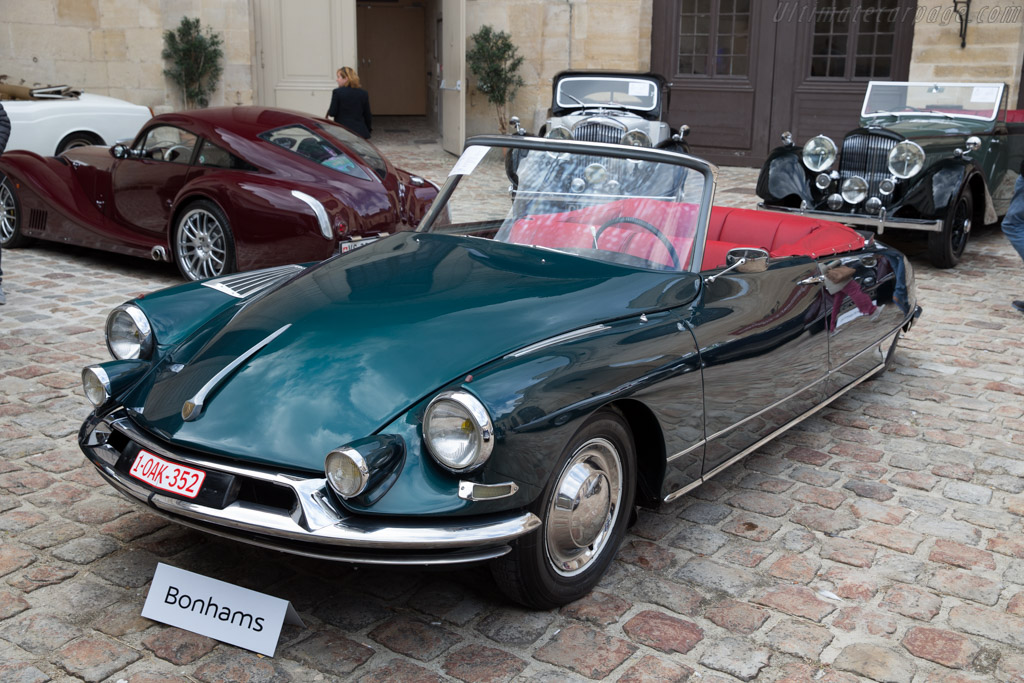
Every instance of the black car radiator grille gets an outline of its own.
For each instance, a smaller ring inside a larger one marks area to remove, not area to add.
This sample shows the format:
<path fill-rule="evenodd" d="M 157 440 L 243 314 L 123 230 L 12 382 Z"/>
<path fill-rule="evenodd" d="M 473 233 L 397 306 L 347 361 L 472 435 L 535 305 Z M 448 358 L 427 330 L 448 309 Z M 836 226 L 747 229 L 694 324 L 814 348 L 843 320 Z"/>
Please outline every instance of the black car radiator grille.
<path fill-rule="evenodd" d="M 584 123 L 577 126 L 573 129 L 573 138 L 577 140 L 592 142 L 600 142 L 616 144 L 620 142 L 624 131 L 616 127 L 606 125 L 599 123 Z"/>
<path fill-rule="evenodd" d="M 840 175 L 843 180 L 853 176 L 859 176 L 865 179 L 869 185 L 868 196 L 881 198 L 884 207 L 890 203 L 892 195 L 884 196 L 879 193 L 879 184 L 882 180 L 891 176 L 888 169 L 888 155 L 899 141 L 890 137 L 871 134 L 857 134 L 846 137 L 843 142 L 839 170 Z"/>

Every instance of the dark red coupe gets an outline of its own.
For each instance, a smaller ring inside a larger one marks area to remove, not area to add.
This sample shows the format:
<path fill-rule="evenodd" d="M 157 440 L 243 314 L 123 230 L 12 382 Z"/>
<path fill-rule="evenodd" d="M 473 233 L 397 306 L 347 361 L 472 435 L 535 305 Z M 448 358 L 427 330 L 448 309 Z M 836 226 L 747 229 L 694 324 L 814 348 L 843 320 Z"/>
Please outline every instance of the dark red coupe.
<path fill-rule="evenodd" d="M 55 157 L 43 157 L 31 152 L 13 151 L 0 158 L 0 248 L 18 247 L 35 238 L 176 263 L 185 278 L 198 280 L 228 273 L 291 263 L 317 261 L 364 244 L 380 235 L 415 227 L 437 194 L 437 185 L 393 166 L 373 145 L 331 122 L 294 112 L 260 107 L 230 107 L 166 114 L 152 118 L 130 146 L 75 148 Z"/>

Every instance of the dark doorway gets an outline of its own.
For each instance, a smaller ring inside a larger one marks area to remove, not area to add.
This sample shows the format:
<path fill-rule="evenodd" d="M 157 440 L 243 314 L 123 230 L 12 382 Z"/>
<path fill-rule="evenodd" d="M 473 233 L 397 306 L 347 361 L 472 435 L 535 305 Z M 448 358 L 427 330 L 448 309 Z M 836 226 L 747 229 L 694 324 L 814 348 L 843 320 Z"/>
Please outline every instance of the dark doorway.
<path fill-rule="evenodd" d="M 357 7 L 358 72 L 363 85 L 369 93 L 371 110 L 374 115 L 425 115 L 427 111 L 427 56 L 426 13 L 424 3 L 402 0 L 398 2 L 360 2 Z"/>
<path fill-rule="evenodd" d="M 673 82 L 669 120 L 673 126 L 687 124 L 692 128 L 688 141 L 695 152 L 718 164 L 760 166 L 782 131 L 791 131 L 798 142 L 820 133 L 838 138 L 857 125 L 862 98 L 869 80 L 905 80 L 908 76 L 916 3 L 912 0 L 654 0 L 651 68 Z"/>

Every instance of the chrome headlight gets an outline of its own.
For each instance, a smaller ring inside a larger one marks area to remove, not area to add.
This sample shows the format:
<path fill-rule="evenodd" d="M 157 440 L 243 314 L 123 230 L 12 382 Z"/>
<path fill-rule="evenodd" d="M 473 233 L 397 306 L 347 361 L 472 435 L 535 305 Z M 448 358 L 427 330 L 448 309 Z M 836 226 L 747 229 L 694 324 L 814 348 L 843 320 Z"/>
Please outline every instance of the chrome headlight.
<path fill-rule="evenodd" d="M 852 176 L 843 181 L 841 187 L 841 194 L 843 199 L 847 202 L 854 205 L 859 204 L 867 197 L 868 185 L 867 181 L 859 176 Z"/>
<path fill-rule="evenodd" d="M 832 166 L 836 159 L 837 155 L 837 148 L 835 143 L 827 136 L 819 135 L 807 141 L 803 147 L 802 156 L 803 162 L 807 168 L 816 173 L 826 170 Z"/>
<path fill-rule="evenodd" d="M 547 138 L 568 140 L 573 138 L 570 130 L 564 126 L 556 125 L 549 129 L 546 134 Z"/>
<path fill-rule="evenodd" d="M 493 448 L 493 427 L 490 417 L 482 403 L 473 395 L 464 391 L 449 391 L 438 395 L 427 406 L 423 423 L 423 436 L 428 450 L 441 465 L 450 470 L 465 471 L 482 465 L 489 457 Z"/>
<path fill-rule="evenodd" d="M 897 144 L 890 152 L 888 158 L 888 170 L 896 177 L 902 179 L 910 178 L 920 172 L 924 165 L 925 153 L 921 146 L 912 141 L 906 140 Z"/>
<path fill-rule="evenodd" d="M 111 395 L 111 387 L 109 378 L 105 370 L 101 366 L 93 365 L 84 368 L 81 373 L 84 392 L 89 401 L 96 406 L 100 406 L 107 402 Z"/>
<path fill-rule="evenodd" d="M 154 344 L 154 337 L 150 323 L 141 309 L 134 304 L 129 303 L 117 307 L 109 314 L 106 324 L 106 342 L 109 351 L 114 358 L 119 360 L 132 359 L 149 359 L 152 353 Z"/>
<path fill-rule="evenodd" d="M 343 498 L 350 498 L 358 495 L 364 491 L 369 481 L 370 472 L 366 461 L 358 451 L 352 448 L 340 448 L 329 452 L 324 463 L 328 482 L 335 491 Z"/>
<path fill-rule="evenodd" d="M 633 129 L 623 135 L 620 142 L 624 145 L 642 147 L 652 147 L 652 141 L 649 135 L 641 129 Z"/>

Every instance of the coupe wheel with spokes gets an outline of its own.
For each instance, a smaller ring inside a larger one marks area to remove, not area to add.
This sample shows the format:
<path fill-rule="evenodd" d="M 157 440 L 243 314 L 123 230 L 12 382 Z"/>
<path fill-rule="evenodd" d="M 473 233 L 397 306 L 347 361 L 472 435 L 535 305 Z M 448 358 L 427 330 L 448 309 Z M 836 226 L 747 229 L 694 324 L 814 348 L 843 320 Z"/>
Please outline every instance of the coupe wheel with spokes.
<path fill-rule="evenodd" d="M 205 200 L 199 200 L 186 207 L 178 216 L 174 232 L 174 254 L 177 265 L 183 276 L 190 280 L 197 280 L 217 277 L 234 271 L 234 240 L 228 221 L 222 210 L 215 203 Z"/>
<path fill-rule="evenodd" d="M 21 221 L 20 205 L 12 183 L 8 177 L 0 175 L 0 248 L 14 248 L 23 246 L 29 242 L 29 238 L 25 237 L 20 231 Z"/>
<path fill-rule="evenodd" d="M 516 541 L 510 553 L 492 563 L 492 572 L 501 589 L 512 599 L 523 604 L 544 609 L 569 603 L 588 594 L 598 582 L 613 559 L 623 539 L 631 514 L 635 491 L 635 455 L 633 441 L 628 426 L 618 412 L 602 411 L 590 419 L 569 442 L 547 486 L 532 508 L 544 523 L 539 530 Z"/>

